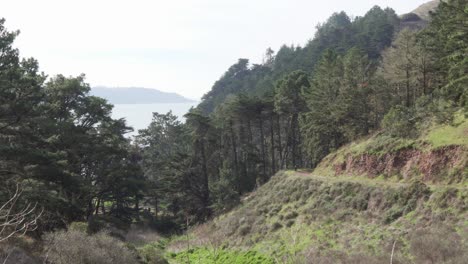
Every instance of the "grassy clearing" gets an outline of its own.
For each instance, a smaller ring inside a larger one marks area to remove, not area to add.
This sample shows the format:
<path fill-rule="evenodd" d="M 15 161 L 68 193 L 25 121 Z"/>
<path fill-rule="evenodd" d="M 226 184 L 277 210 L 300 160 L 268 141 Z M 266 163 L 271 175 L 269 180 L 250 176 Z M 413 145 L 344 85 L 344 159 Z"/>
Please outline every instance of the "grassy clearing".
<path fill-rule="evenodd" d="M 433 148 L 438 148 L 446 146 L 457 145 L 464 146 L 468 146 L 468 120 L 461 114 L 457 114 L 453 123 L 453 125 L 441 125 L 437 126 L 428 133 L 424 140 L 430 143 Z"/>

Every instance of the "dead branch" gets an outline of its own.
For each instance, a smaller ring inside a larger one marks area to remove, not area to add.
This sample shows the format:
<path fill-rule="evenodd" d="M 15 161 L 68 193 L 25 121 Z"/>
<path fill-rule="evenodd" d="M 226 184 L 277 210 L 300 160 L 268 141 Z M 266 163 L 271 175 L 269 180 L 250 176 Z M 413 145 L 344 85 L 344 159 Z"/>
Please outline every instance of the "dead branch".
<path fill-rule="evenodd" d="M 14 236 L 24 236 L 28 232 L 36 230 L 37 226 L 37 221 L 41 216 L 43 212 L 41 209 L 39 213 L 35 213 L 38 211 L 37 203 L 33 205 L 29 203 L 27 205 L 18 208 L 18 201 L 22 194 L 22 189 L 17 185 L 15 192 L 10 199 L 0 206 L 0 242 L 4 241 Z"/>

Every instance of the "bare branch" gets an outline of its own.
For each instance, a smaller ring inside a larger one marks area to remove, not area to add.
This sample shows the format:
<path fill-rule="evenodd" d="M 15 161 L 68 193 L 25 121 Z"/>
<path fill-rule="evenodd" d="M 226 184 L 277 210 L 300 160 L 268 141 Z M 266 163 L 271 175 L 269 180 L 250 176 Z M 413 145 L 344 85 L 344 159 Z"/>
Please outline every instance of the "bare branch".
<path fill-rule="evenodd" d="M 18 207 L 18 201 L 23 192 L 21 188 L 17 185 L 14 193 L 10 199 L 0 206 L 0 242 L 4 241 L 14 236 L 24 236 L 28 232 L 33 231 L 37 229 L 37 221 L 42 216 L 43 210 L 38 213 L 37 203 L 33 205 L 29 203 L 22 207 Z"/>

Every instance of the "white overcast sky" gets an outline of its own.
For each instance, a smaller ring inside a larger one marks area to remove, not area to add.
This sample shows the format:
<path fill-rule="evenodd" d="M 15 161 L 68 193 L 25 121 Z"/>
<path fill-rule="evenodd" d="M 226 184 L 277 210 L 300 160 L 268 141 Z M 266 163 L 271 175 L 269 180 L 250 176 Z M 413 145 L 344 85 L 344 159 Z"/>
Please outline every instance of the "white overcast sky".
<path fill-rule="evenodd" d="M 428 0 L 245 0 L 131 0 L 124 1 L 89 0 L 0 0 L 0 17 L 4 17 L 9 31 L 18 29 L 22 32 L 15 43 L 23 57 L 35 57 L 40 62 L 41 70 L 50 76 L 60 73 L 68 76 L 85 73 L 90 85 L 146 87 L 175 92 L 194 99 L 199 98 L 210 89 L 213 83 L 239 58 L 249 58 L 252 63 L 260 63 L 264 52 L 269 46 L 276 51 L 283 44 L 304 45 L 314 34 L 316 25 L 324 21 L 334 12 L 344 10 L 351 16 L 361 16 L 374 5 L 393 7 L 398 14 L 407 13 Z"/>

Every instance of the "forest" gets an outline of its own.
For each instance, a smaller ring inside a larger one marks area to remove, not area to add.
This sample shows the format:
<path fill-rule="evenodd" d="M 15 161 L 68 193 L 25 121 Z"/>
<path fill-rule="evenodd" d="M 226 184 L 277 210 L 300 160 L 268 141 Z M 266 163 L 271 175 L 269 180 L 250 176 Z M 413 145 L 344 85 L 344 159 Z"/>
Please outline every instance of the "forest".
<path fill-rule="evenodd" d="M 131 140 L 124 135 L 133 129 L 122 119 L 113 119 L 111 115 L 113 106 L 104 99 L 90 95 L 90 87 L 85 76 L 49 76 L 39 70 L 39 62 L 33 58 L 22 58 L 14 44 L 19 32 L 6 29 L 4 19 L 0 20 L 0 183 L 0 260 L 7 262 L 11 245 L 21 248 L 44 263 L 167 263 L 161 258 L 150 260 L 141 249 L 124 245 L 125 231 L 137 226 L 162 235 L 183 235 L 185 231 L 229 212 L 241 204 L 245 196 L 261 188 L 279 171 L 315 170 L 328 155 L 357 140 L 377 135 L 393 140 L 415 139 L 433 124 L 452 124 L 458 115 L 468 117 L 468 3 L 464 0 L 442 1 L 427 21 L 413 13 L 398 16 L 393 9 L 375 6 L 363 16 L 351 18 L 344 12 L 335 13 L 325 22 L 317 26 L 315 36 L 303 46 L 283 46 L 277 51 L 267 48 L 262 64 L 250 64 L 248 59 L 240 58 L 217 80 L 210 91 L 203 96 L 201 103 L 186 114 L 183 121 L 171 113 L 153 113 L 152 123 Z M 67 240 L 103 248 L 93 260 L 92 252 L 80 262 L 71 253 L 65 257 Z M 464 183 L 468 178 L 466 170 L 458 172 L 459 182 Z M 82 237 L 77 230 L 84 230 L 90 237 Z"/>

